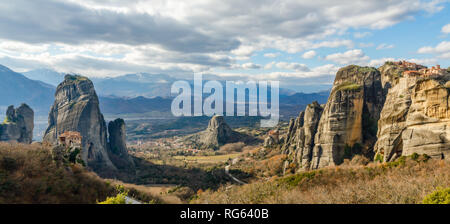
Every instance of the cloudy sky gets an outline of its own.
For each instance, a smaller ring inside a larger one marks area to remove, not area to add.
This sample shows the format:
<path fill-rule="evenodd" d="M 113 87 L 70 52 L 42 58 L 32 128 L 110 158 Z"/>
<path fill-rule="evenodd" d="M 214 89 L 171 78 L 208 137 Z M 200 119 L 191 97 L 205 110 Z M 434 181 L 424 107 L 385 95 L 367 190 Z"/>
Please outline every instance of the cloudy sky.
<path fill-rule="evenodd" d="M 393 0 L 388 1 L 348 0 L 337 1 L 265 0 L 228 0 L 224 1 L 202 0 L 154 0 L 150 1 L 132 0 L 125 1 L 113 0 L 76 0 L 62 1 L 40 0 L 0 1 L 0 63 L 20 72 L 41 68 L 47 68 L 62 72 L 75 72 L 91 77 L 108 77 L 139 72 L 155 73 L 186 77 L 198 72 L 222 79 L 239 80 L 280 80 L 282 86 L 305 92 L 322 90 L 329 87 L 338 68 L 350 64 L 378 66 L 386 60 L 406 59 L 426 65 L 440 64 L 446 67 L 450 66 L 450 3 L 445 1 Z"/>

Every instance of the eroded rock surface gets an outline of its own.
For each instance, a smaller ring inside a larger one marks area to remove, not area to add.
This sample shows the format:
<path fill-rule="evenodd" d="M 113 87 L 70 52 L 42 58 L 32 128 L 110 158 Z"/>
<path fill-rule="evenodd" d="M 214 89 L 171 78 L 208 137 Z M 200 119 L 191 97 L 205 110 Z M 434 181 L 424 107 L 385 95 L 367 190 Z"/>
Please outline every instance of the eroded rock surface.
<path fill-rule="evenodd" d="M 108 145 L 107 136 L 107 127 L 103 116 L 100 111 L 98 98 L 92 82 L 86 77 L 75 75 L 66 75 L 64 81 L 58 85 L 55 95 L 55 101 L 49 113 L 49 124 L 43 140 L 56 145 L 58 136 L 67 131 L 74 131 L 79 132 L 82 137 L 82 144 L 81 157 L 85 163 L 99 173 L 106 173 L 110 174 L 118 169 L 110 158 L 109 151 L 114 152 L 114 155 L 119 155 L 124 157 L 127 162 L 129 159 L 126 150 L 124 124 L 123 122 L 117 121 L 111 125 L 112 129 L 111 132 L 112 140 Z"/>
<path fill-rule="evenodd" d="M 300 114 L 295 120 L 293 119 L 291 120 L 287 136 L 286 137 L 286 142 L 283 146 L 282 149 L 285 154 L 288 154 L 289 162 L 291 163 L 295 163 L 297 167 L 301 170 L 307 170 L 311 168 L 312 155 L 313 151 L 315 135 L 317 131 L 317 128 L 323 109 L 316 101 L 311 104 L 307 105 L 306 109 L 300 113 Z"/>
<path fill-rule="evenodd" d="M 427 77 L 401 77 L 398 82 L 390 90 L 378 124 L 379 128 L 378 135 L 378 140 L 374 149 L 378 155 L 383 157 L 383 161 L 391 161 L 402 155 L 410 155 L 414 153 L 423 154 L 438 158 L 448 158 L 450 151 L 450 110 L 449 106 L 450 88 L 450 74 Z"/>
<path fill-rule="evenodd" d="M 373 145 L 375 144 L 377 127 L 376 122 L 378 119 L 384 103 L 384 93 L 382 87 L 380 72 L 374 68 L 351 65 L 340 69 L 337 73 L 334 84 L 327 103 L 324 108 L 316 133 L 311 168 L 315 169 L 331 165 L 337 165 L 343 162 L 343 158 L 350 158 L 355 154 L 362 154 L 368 156 L 371 154 Z"/>
<path fill-rule="evenodd" d="M 225 121 L 224 117 L 220 115 L 214 115 L 210 120 L 207 129 L 203 131 L 193 135 L 187 137 L 185 141 L 191 142 L 196 148 L 205 149 L 217 149 L 221 146 L 228 143 L 243 142 L 248 143 L 255 139 L 251 137 L 241 133 L 232 130 L 229 126 Z"/>
<path fill-rule="evenodd" d="M 0 126 L 0 141 L 17 141 L 17 142 L 30 144 L 33 138 L 34 118 L 34 112 L 27 104 L 23 104 L 16 109 L 15 109 L 13 105 L 9 106 L 6 112 L 6 117 L 4 121 Z"/>
<path fill-rule="evenodd" d="M 134 169 L 134 162 L 128 153 L 126 143 L 126 129 L 124 120 L 120 118 L 115 120 L 108 123 L 108 131 L 109 135 L 108 150 L 110 158 L 115 165 L 120 169 Z"/>

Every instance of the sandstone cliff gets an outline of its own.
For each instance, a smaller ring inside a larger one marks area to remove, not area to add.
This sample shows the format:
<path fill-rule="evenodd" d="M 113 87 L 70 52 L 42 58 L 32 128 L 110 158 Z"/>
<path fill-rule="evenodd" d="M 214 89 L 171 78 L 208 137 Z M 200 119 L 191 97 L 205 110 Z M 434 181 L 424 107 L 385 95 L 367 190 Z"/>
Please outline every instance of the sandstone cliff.
<path fill-rule="evenodd" d="M 429 69 L 424 66 L 404 61 L 386 63 L 378 69 L 353 65 L 342 68 L 337 72 L 333 87 L 326 105 L 322 107 L 316 103 L 310 105 L 295 119 L 291 119 L 285 141 L 281 148 L 283 153 L 288 155 L 285 167 L 293 163 L 298 170 L 315 169 L 331 165 L 340 165 L 345 158 L 351 159 L 355 154 L 361 154 L 367 157 L 382 161 L 391 161 L 400 156 L 407 156 L 415 153 L 420 154 L 426 154 L 432 157 L 449 159 L 450 155 L 450 75 L 448 71 L 437 66 Z"/>
<path fill-rule="evenodd" d="M 342 163 L 344 158 L 350 158 L 355 154 L 371 155 L 373 145 L 376 140 L 376 133 L 377 129 L 376 122 L 378 119 L 384 103 L 384 95 L 381 80 L 381 74 L 377 69 L 368 67 L 361 67 L 352 65 L 340 69 L 337 73 L 331 93 L 323 111 L 316 133 L 311 168 L 318 168 Z"/>
<path fill-rule="evenodd" d="M 32 142 L 33 135 L 34 121 L 34 112 L 27 104 L 23 104 L 16 109 L 12 105 L 7 108 L 6 117 L 4 121 L 0 126 L 0 141 L 16 141 L 22 143 L 28 143 L 28 144 Z"/>
<path fill-rule="evenodd" d="M 295 120 L 291 120 L 288 130 L 285 143 L 282 147 L 283 153 L 288 154 L 289 163 L 295 163 L 299 169 L 315 169 L 331 165 L 337 165 L 343 162 L 343 158 L 350 158 L 356 154 L 362 154 L 368 157 L 373 156 L 373 146 L 376 141 L 377 121 L 383 106 L 385 98 L 385 91 L 383 91 L 380 72 L 374 68 L 351 65 L 340 69 L 337 73 L 333 87 L 327 102 L 323 108 L 316 102 L 308 106 L 305 111 L 300 113 L 299 117 Z"/>
<path fill-rule="evenodd" d="M 282 149 L 285 154 L 288 154 L 289 161 L 287 162 L 296 164 L 300 170 L 306 170 L 310 169 L 314 144 L 314 139 L 317 129 L 317 128 L 323 109 L 316 101 L 311 104 L 307 105 L 306 109 L 300 113 L 300 114 L 295 120 L 291 119 L 287 136 L 286 137 L 286 142 L 283 146 Z"/>
<path fill-rule="evenodd" d="M 111 161 L 108 148 L 110 147 L 128 159 L 128 154 L 126 154 L 126 147 L 124 141 L 123 131 L 120 123 L 120 130 L 113 129 L 117 126 L 112 125 L 113 142 L 108 145 L 107 140 L 107 127 L 103 116 L 99 108 L 99 101 L 92 82 L 86 77 L 75 75 L 66 75 L 64 81 L 58 85 L 55 95 L 55 101 L 49 113 L 49 124 L 43 140 L 56 145 L 58 136 L 67 131 L 76 131 L 80 133 L 82 137 L 82 148 L 81 157 L 86 164 L 97 172 L 109 174 L 117 169 L 116 165 Z"/>
<path fill-rule="evenodd" d="M 446 74 L 427 77 L 399 77 L 397 82 L 394 82 L 392 87 L 389 91 L 378 125 L 379 129 L 377 134 L 378 140 L 374 148 L 377 160 L 387 161 L 391 161 L 402 155 L 410 155 L 414 153 L 422 154 L 426 154 L 433 157 L 448 159 L 450 151 L 450 110 L 449 106 L 450 94 L 450 74 Z"/>

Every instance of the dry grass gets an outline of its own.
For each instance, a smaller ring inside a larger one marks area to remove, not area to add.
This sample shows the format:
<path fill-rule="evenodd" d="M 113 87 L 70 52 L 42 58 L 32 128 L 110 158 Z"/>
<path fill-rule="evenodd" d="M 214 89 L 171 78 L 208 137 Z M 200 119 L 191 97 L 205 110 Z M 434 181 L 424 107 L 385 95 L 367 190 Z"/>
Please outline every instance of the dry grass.
<path fill-rule="evenodd" d="M 244 147 L 245 147 L 245 143 L 241 142 L 236 142 L 238 143 L 229 143 L 224 145 L 220 147 L 219 152 L 226 154 L 236 152 L 242 152 Z"/>
<path fill-rule="evenodd" d="M 126 187 L 124 188 L 129 190 L 129 196 L 133 196 L 132 197 L 140 200 L 139 195 L 133 195 L 134 192 L 140 192 L 153 197 L 154 198 L 158 198 L 157 202 L 163 203 L 166 204 L 180 204 L 183 202 L 176 196 L 167 194 L 169 193 L 167 192 L 176 187 L 176 185 L 163 184 L 157 185 L 139 185 L 127 183 L 124 183 L 118 180 L 115 180 L 110 179 L 106 180 L 108 181 L 115 185 L 120 185 Z"/>
<path fill-rule="evenodd" d="M 57 165 L 53 160 L 51 154 L 51 147 L 39 144 L 13 144 L 0 142 L 0 204 L 9 203 L 30 203 L 49 204 L 68 203 L 87 204 L 105 200 L 109 196 L 113 196 L 117 194 L 116 186 L 104 180 L 80 165 L 76 164 Z M 157 202 L 161 202 L 158 198 L 135 189 L 125 187 L 129 192 L 139 200 Z"/>
<path fill-rule="evenodd" d="M 238 157 L 241 154 L 239 153 L 234 153 L 232 154 L 219 155 L 205 156 L 174 156 L 173 158 L 191 163 L 223 163 L 231 159 Z"/>
<path fill-rule="evenodd" d="M 408 204 L 421 203 L 424 197 L 439 187 L 450 187 L 450 162 L 441 160 L 417 161 L 408 158 L 403 161 L 385 164 L 376 164 L 372 163 L 366 166 L 360 165 L 347 165 L 313 171 L 305 172 L 275 179 L 270 181 L 261 181 L 242 186 L 223 187 L 214 192 L 210 191 L 202 192 L 194 203 L 304 203 L 308 204 L 325 203 L 337 204 L 341 203 L 350 204 Z"/>

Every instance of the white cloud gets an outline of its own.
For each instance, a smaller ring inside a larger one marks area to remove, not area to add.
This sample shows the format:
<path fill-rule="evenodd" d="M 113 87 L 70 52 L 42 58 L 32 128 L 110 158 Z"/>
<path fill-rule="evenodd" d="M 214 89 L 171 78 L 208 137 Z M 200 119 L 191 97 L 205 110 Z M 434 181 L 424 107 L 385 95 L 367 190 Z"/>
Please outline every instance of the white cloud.
<path fill-rule="evenodd" d="M 379 59 L 374 59 L 369 61 L 366 65 L 369 66 L 374 67 L 378 67 L 384 64 L 385 62 L 390 61 L 401 61 L 403 60 L 419 64 L 427 66 L 429 66 L 437 64 L 437 60 L 433 58 L 424 58 L 420 59 L 412 58 L 381 58 Z"/>
<path fill-rule="evenodd" d="M 408 61 L 419 64 L 427 66 L 432 66 L 437 64 L 437 59 L 431 58 L 415 59 L 417 58 L 411 58 L 406 60 Z"/>
<path fill-rule="evenodd" d="M 450 41 L 444 41 L 440 43 L 435 47 L 427 46 L 421 48 L 416 52 L 423 54 L 437 54 L 439 58 L 449 59 L 450 57 Z"/>
<path fill-rule="evenodd" d="M 278 52 L 276 53 L 266 53 L 262 56 L 269 58 L 275 58 L 281 55 L 282 54 Z"/>
<path fill-rule="evenodd" d="M 293 62 L 270 62 L 264 66 L 264 69 L 269 70 L 275 68 L 281 69 L 284 70 L 288 70 L 301 71 L 305 72 L 306 71 L 310 71 L 310 70 L 307 65 Z"/>
<path fill-rule="evenodd" d="M 315 57 L 316 56 L 316 52 L 313 50 L 305 52 L 302 56 L 302 58 L 307 59 L 311 59 Z"/>
<path fill-rule="evenodd" d="M 38 53 L 42 53 L 48 50 L 49 46 L 49 44 L 30 44 L 16 41 L 2 40 L 0 38 L 0 51 L 2 51 L 15 54 L 21 54 Z"/>
<path fill-rule="evenodd" d="M 381 59 L 376 59 L 370 60 L 370 61 L 367 65 L 367 66 L 374 67 L 378 67 L 382 65 L 387 61 L 397 61 L 393 58 L 379 58 Z"/>
<path fill-rule="evenodd" d="M 441 32 L 446 34 L 450 33 L 450 24 L 446 24 L 448 25 L 443 26 L 441 30 Z"/>
<path fill-rule="evenodd" d="M 372 35 L 372 33 L 370 32 L 355 32 L 353 36 L 358 39 L 361 38 L 367 37 Z"/>
<path fill-rule="evenodd" d="M 361 38 L 370 35 L 370 29 L 381 29 L 412 18 L 422 12 L 434 13 L 442 9 L 441 3 L 437 1 L 425 2 L 418 0 L 402 0 L 383 2 L 372 0 L 333 1 L 271 1 L 265 0 L 231 1 L 214 1 L 194 0 L 187 2 L 181 2 L 177 0 L 162 0 L 148 1 L 140 0 L 120 1 L 104 0 L 56 1 L 44 0 L 36 1 L 17 0 L 0 6 L 0 51 L 4 61 L 22 61 L 28 66 L 42 65 L 85 73 L 100 75 L 140 70 L 144 72 L 172 71 L 176 72 L 209 71 L 215 68 L 233 69 L 237 61 L 248 60 L 255 52 L 266 49 L 275 49 L 291 53 L 297 53 L 322 48 L 332 48 L 345 47 L 351 50 L 355 45 L 354 41 L 340 38 L 349 30 L 363 30 L 367 32 L 354 33 L 354 38 Z M 331 61 L 354 61 L 357 59 L 337 59 L 330 56 Z M 359 61 L 368 61 L 368 57 L 363 55 Z M 445 57 L 448 52 L 443 52 L 440 57 Z"/>
<path fill-rule="evenodd" d="M 327 55 L 324 60 L 328 60 L 341 64 L 361 64 L 368 63 L 366 62 L 370 59 L 369 57 L 365 55 L 363 51 L 359 49 L 353 49 L 355 50 L 350 50 L 342 53 L 338 53 Z"/>
<path fill-rule="evenodd" d="M 326 64 L 326 65 L 315 67 L 311 69 L 305 70 L 306 71 L 299 70 L 292 72 L 278 72 L 260 73 L 256 75 L 249 76 L 245 73 L 216 73 L 215 75 L 232 79 L 237 79 L 241 78 L 261 80 L 281 80 L 284 78 L 315 78 L 325 76 L 334 76 L 339 69 L 339 67 L 335 65 L 331 64 Z"/>
<path fill-rule="evenodd" d="M 309 71 L 309 69 L 305 64 L 293 63 L 281 62 L 279 62 L 275 64 L 276 67 L 280 69 L 290 70 L 301 71 Z"/>
<path fill-rule="evenodd" d="M 389 44 L 391 45 L 383 43 L 379 45 L 376 47 L 376 50 L 389 49 L 391 49 L 395 47 L 393 44 Z"/>
<path fill-rule="evenodd" d="M 252 63 L 248 62 L 250 63 L 246 63 L 242 64 L 242 68 L 247 69 L 257 69 L 261 68 L 261 65 L 256 64 Z"/>

